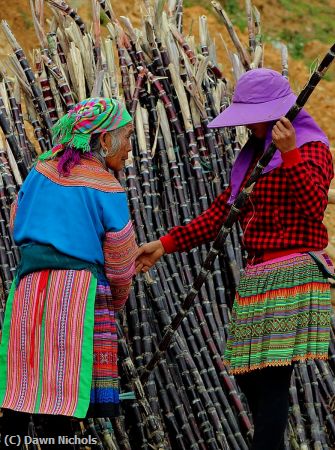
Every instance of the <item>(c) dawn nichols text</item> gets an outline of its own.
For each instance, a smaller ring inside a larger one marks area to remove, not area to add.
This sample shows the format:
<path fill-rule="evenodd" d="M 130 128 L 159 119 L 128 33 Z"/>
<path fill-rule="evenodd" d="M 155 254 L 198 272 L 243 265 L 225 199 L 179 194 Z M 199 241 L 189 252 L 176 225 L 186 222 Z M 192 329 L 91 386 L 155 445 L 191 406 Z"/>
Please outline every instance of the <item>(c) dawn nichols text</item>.
<path fill-rule="evenodd" d="M 15 443 L 18 447 L 21 443 L 28 444 L 36 444 L 53 445 L 57 444 L 59 445 L 70 444 L 88 445 L 92 444 L 94 445 L 98 444 L 98 439 L 90 436 L 86 437 L 70 436 L 58 436 L 57 438 L 53 437 L 37 437 L 25 436 L 22 438 L 18 435 L 6 435 L 2 437 L 6 447 Z"/>

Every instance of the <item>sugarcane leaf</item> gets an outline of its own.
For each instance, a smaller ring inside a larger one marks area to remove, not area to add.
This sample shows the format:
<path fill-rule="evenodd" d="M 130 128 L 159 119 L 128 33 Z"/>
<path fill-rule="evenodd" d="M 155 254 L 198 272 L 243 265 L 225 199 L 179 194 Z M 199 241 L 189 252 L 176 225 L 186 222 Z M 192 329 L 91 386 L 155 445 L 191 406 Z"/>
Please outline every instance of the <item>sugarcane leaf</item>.
<path fill-rule="evenodd" d="M 40 0 L 35 2 L 35 6 L 33 0 L 30 0 L 30 6 L 33 19 L 33 22 L 35 29 L 36 34 L 42 47 L 43 48 L 47 48 L 47 41 L 45 33 L 43 27 L 43 4 Z"/>
<path fill-rule="evenodd" d="M 163 12 L 166 4 L 166 0 L 155 0 L 155 4 L 154 21 L 154 27 L 157 33 L 161 29 L 162 17 Z"/>

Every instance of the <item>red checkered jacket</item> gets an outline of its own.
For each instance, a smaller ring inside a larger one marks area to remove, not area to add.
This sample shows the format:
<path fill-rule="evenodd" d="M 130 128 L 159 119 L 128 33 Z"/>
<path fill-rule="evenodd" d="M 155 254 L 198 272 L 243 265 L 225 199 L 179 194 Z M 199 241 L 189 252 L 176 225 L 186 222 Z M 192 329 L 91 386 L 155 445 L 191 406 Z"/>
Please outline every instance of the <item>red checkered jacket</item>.
<path fill-rule="evenodd" d="M 244 234 L 244 244 L 250 259 L 261 258 L 265 254 L 280 255 L 298 251 L 320 250 L 326 247 L 328 240 L 327 231 L 322 222 L 324 214 L 328 201 L 328 191 L 331 180 L 334 174 L 331 153 L 326 145 L 318 141 L 306 143 L 298 149 L 282 154 L 283 162 L 281 166 L 261 176 L 241 213 L 240 221 Z M 230 208 L 227 204 L 231 191 L 230 187 L 217 197 L 209 208 L 185 226 L 179 226 L 172 228 L 168 234 L 161 238 L 162 243 L 167 253 L 178 251 L 187 251 L 196 246 L 214 240 L 228 213 Z"/>

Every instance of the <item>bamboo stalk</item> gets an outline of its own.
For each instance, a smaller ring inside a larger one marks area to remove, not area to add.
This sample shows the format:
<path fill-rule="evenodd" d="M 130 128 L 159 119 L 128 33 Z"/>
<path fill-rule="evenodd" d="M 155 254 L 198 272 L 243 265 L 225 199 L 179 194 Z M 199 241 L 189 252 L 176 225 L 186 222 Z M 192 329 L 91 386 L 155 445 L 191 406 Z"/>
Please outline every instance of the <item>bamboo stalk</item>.
<path fill-rule="evenodd" d="M 136 84 L 134 92 L 132 97 L 132 101 L 129 113 L 133 116 L 136 111 L 137 106 L 139 99 L 140 92 L 143 86 L 146 76 L 148 70 L 147 69 L 143 67 L 139 67 L 138 70 L 139 72 L 137 76 Z"/>
<path fill-rule="evenodd" d="M 8 79 L 4 78 L 4 81 L 7 93 L 10 106 L 10 110 L 12 115 L 18 137 L 19 143 L 25 164 L 29 166 L 31 162 L 30 153 L 28 146 L 28 141 L 24 126 L 22 114 L 22 109 L 21 111 L 20 106 L 17 102 L 15 97 L 15 93 L 14 88 L 12 84 Z"/>
<path fill-rule="evenodd" d="M 196 62 L 196 57 L 193 51 L 190 47 L 186 40 L 178 30 L 175 26 L 174 24 L 170 23 L 169 27 L 173 35 L 176 40 L 181 46 L 185 52 L 190 61 L 193 66 Z"/>
<path fill-rule="evenodd" d="M 286 78 L 288 78 L 288 50 L 286 45 L 282 44 L 281 47 L 281 52 L 282 70 L 282 75 Z"/>
<path fill-rule="evenodd" d="M 41 70 L 39 76 L 39 81 L 41 88 L 43 97 L 48 110 L 49 116 L 51 120 L 51 121 L 54 125 L 58 119 L 58 116 L 56 110 L 55 100 L 54 100 L 49 81 L 42 59 L 40 59 Z M 38 57 L 41 58 L 41 56 L 39 53 Z"/>
<path fill-rule="evenodd" d="M 26 106 L 28 114 L 29 120 L 33 128 L 35 137 L 37 140 L 39 144 L 40 148 L 42 152 L 47 151 L 49 148 L 48 142 L 46 141 L 42 131 L 41 125 L 36 114 L 35 110 L 29 97 L 25 97 L 26 101 Z"/>
<path fill-rule="evenodd" d="M 260 67 L 262 65 L 263 51 L 262 46 L 258 45 L 255 47 L 254 57 L 251 63 L 250 64 L 250 68 L 253 69 Z"/>
<path fill-rule="evenodd" d="M 86 27 L 85 24 L 81 18 L 74 9 L 69 6 L 64 0 L 47 0 L 48 3 L 55 8 L 59 9 L 61 11 L 66 14 L 70 16 L 78 26 L 82 34 L 84 35 L 86 31 Z"/>
<path fill-rule="evenodd" d="M 17 140 L 10 127 L 9 121 L 2 100 L 0 96 L 0 126 L 3 132 L 11 150 L 13 153 L 21 174 L 24 179 L 28 175 L 28 171 L 24 163 L 23 159 Z"/>
<path fill-rule="evenodd" d="M 48 69 L 55 80 L 59 89 L 62 99 L 64 102 L 67 110 L 71 109 L 75 104 L 72 93 L 70 87 L 67 82 L 61 71 L 57 65 L 53 63 L 51 59 L 44 55 L 42 57 L 44 63 L 47 65 Z"/>
<path fill-rule="evenodd" d="M 30 7 L 32 15 L 35 31 L 37 37 L 38 37 L 40 44 L 43 49 L 47 49 L 47 40 L 43 27 L 43 2 L 36 0 L 35 1 L 31 0 L 30 1 Z"/>
<path fill-rule="evenodd" d="M 93 22 L 94 42 L 94 49 L 95 61 L 97 66 L 97 70 L 100 71 L 102 67 L 101 41 L 100 15 L 100 3 L 95 0 L 92 0 L 92 18 Z"/>
<path fill-rule="evenodd" d="M 211 1 L 211 3 L 218 15 L 222 20 L 232 40 L 239 55 L 242 64 L 245 70 L 250 70 L 250 60 L 249 56 L 247 52 L 241 43 L 229 18 L 227 14 L 220 4 L 215 1 Z"/>
<path fill-rule="evenodd" d="M 14 51 L 19 63 L 23 70 L 31 89 L 33 96 L 33 98 L 37 105 L 39 113 L 47 129 L 47 133 L 49 133 L 49 129 L 51 129 L 52 125 L 47 109 L 46 105 L 43 99 L 42 94 L 36 83 L 34 75 L 29 65 L 25 55 L 23 51 L 10 29 L 6 21 L 2 20 L 2 27 L 5 34 Z"/>
<path fill-rule="evenodd" d="M 182 19 L 183 13 L 183 0 L 179 0 L 177 1 L 176 10 L 176 22 L 178 31 L 181 33 L 183 32 L 183 23 Z"/>
<path fill-rule="evenodd" d="M 118 332 L 120 336 L 119 340 L 120 346 L 120 352 L 122 356 L 122 365 L 126 375 L 128 378 L 130 383 L 136 392 L 139 405 L 142 409 L 145 416 L 146 424 L 149 430 L 149 436 L 153 449 L 158 450 L 165 450 L 166 446 L 164 433 L 159 422 L 158 418 L 151 413 L 149 405 L 143 390 L 143 387 L 139 379 L 135 368 L 132 362 L 124 340 L 123 340 L 120 327 L 118 327 Z"/>
<path fill-rule="evenodd" d="M 246 0 L 245 3 L 246 7 L 247 21 L 248 28 L 249 44 L 249 50 L 251 58 L 252 58 L 256 48 L 255 29 L 255 24 L 254 20 L 253 15 L 252 5 L 250 0 Z"/>
<path fill-rule="evenodd" d="M 98 0 L 101 7 L 107 16 L 111 21 L 112 22 L 116 22 L 117 20 L 113 10 L 111 4 L 109 0 Z"/>
<path fill-rule="evenodd" d="M 128 71 L 126 63 L 126 50 L 123 46 L 123 40 L 121 36 L 120 35 L 117 39 L 118 54 L 119 58 L 120 68 L 122 81 L 122 85 L 126 103 L 127 109 L 130 110 L 131 108 L 131 98 L 132 96 L 130 90 L 130 83 Z"/>

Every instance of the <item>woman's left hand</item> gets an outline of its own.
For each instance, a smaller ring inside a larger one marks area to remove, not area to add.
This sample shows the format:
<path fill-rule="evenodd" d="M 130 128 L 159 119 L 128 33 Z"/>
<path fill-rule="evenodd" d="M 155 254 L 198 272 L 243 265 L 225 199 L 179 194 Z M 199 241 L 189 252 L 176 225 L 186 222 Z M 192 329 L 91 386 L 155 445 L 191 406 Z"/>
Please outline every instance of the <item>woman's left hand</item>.
<path fill-rule="evenodd" d="M 274 126 L 272 130 L 272 139 L 275 144 L 282 154 L 290 151 L 296 148 L 296 135 L 295 130 L 290 121 L 286 117 L 281 117 Z"/>

